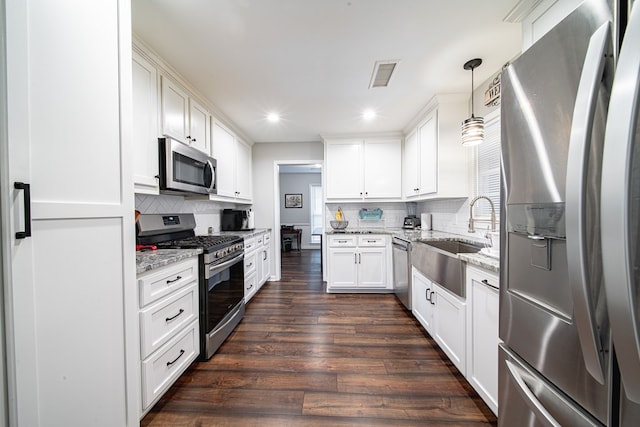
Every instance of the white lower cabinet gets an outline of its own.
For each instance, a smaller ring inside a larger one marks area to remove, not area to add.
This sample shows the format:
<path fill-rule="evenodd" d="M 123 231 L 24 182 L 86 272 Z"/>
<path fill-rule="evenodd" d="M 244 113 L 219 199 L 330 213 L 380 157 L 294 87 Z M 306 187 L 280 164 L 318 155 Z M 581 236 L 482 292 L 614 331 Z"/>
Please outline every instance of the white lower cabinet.
<path fill-rule="evenodd" d="M 467 379 L 493 412 L 497 414 L 498 404 L 498 351 L 499 337 L 498 333 L 499 317 L 499 280 L 497 275 L 488 271 L 469 266 L 467 266 L 467 293 L 469 301 L 468 331 L 467 346 Z"/>
<path fill-rule="evenodd" d="M 258 245 L 258 238 L 254 236 L 244 238 L 244 246 L 245 250 L 244 259 L 244 281 L 245 291 L 244 293 L 245 303 L 248 303 L 258 290 L 258 286 L 257 273 L 258 267 L 257 257 L 258 253 L 257 249 Z"/>
<path fill-rule="evenodd" d="M 466 301 L 431 281 L 414 268 L 412 270 L 413 288 L 413 314 L 421 323 L 462 374 L 466 373 Z"/>
<path fill-rule="evenodd" d="M 193 257 L 186 260 L 147 272 L 138 275 L 140 344 L 142 415 L 149 411 L 153 405 L 198 356 L 199 352 L 198 257 Z"/>
<path fill-rule="evenodd" d="M 259 270 L 260 274 L 259 275 L 258 285 L 259 289 L 270 277 L 271 273 L 270 267 L 271 263 L 271 235 L 269 230 L 262 235 L 262 247 L 257 247 L 258 257 L 259 258 L 257 261 L 260 267 Z"/>
<path fill-rule="evenodd" d="M 388 243 L 389 239 L 384 235 L 368 235 L 364 236 L 354 235 L 331 235 L 327 237 L 328 245 L 328 282 L 327 291 L 364 290 L 373 291 L 377 290 L 386 291 L 392 290 L 392 281 L 390 277 L 390 256 L 391 252 Z"/>

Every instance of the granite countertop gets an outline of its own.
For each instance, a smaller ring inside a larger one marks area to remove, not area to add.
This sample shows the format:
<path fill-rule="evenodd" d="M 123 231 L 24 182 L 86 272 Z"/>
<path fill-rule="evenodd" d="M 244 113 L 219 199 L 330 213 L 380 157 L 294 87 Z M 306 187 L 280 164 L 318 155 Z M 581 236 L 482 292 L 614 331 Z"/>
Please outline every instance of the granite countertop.
<path fill-rule="evenodd" d="M 195 256 L 202 253 L 202 249 L 157 249 L 159 250 L 137 251 L 136 254 L 136 273 L 139 274 L 161 267 Z"/>
<path fill-rule="evenodd" d="M 265 232 L 269 232 L 273 229 L 269 228 L 258 228 L 251 230 L 229 231 L 221 231 L 213 234 L 216 235 L 235 235 L 240 236 L 244 238 L 249 238 Z"/>
<path fill-rule="evenodd" d="M 484 245 L 486 241 L 467 236 L 438 231 L 414 230 L 401 230 L 395 232 L 394 236 L 408 240 L 412 242 L 420 242 L 437 241 L 456 240 L 478 245 Z M 479 252 L 480 253 L 468 253 L 458 254 L 458 257 L 465 262 L 478 266 L 492 272 L 499 273 L 499 259 Z"/>

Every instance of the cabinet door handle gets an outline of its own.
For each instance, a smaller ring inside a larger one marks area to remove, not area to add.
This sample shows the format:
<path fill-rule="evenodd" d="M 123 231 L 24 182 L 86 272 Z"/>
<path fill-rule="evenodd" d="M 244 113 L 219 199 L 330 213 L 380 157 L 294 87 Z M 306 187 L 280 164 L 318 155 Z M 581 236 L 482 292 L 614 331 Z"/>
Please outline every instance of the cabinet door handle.
<path fill-rule="evenodd" d="M 267 251 L 264 251 L 263 254 L 263 261 L 266 261 L 267 259 Z"/>
<path fill-rule="evenodd" d="M 23 190 L 24 212 L 24 231 L 17 231 L 15 234 L 16 239 L 23 239 L 31 236 L 31 220 L 30 197 L 30 184 L 25 183 L 21 182 L 14 182 L 14 189 L 19 190 Z"/>
<path fill-rule="evenodd" d="M 188 140 L 191 140 L 191 136 L 189 135 L 190 136 L 186 136 L 187 141 Z"/>
<path fill-rule="evenodd" d="M 181 276 L 177 276 L 175 279 L 171 280 L 167 280 L 166 283 L 169 284 L 173 283 L 183 278 Z"/>
<path fill-rule="evenodd" d="M 180 353 L 173 361 L 169 362 L 166 363 L 167 366 L 170 366 L 177 362 L 183 355 L 185 352 L 186 351 L 182 349 L 181 348 Z"/>
<path fill-rule="evenodd" d="M 182 314 L 183 314 L 184 310 L 185 309 L 180 309 L 178 313 L 175 315 L 171 317 L 166 318 L 165 320 L 166 322 L 170 322 L 170 321 L 175 319 Z"/>
<path fill-rule="evenodd" d="M 354 263 L 357 264 L 357 255 L 359 254 L 354 253 Z"/>
<path fill-rule="evenodd" d="M 433 295 L 436 293 L 433 291 L 431 291 L 431 295 L 429 300 L 433 306 L 434 304 L 435 306 L 435 301 L 433 299 Z"/>
<path fill-rule="evenodd" d="M 361 264 L 361 254 L 358 254 L 358 264 Z"/>

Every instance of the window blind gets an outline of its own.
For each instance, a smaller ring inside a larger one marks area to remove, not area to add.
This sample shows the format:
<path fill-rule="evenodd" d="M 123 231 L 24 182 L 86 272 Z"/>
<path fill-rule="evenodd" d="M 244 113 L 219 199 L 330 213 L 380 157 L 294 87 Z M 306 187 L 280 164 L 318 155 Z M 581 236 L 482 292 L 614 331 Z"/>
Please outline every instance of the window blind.
<path fill-rule="evenodd" d="M 499 220 L 500 202 L 500 167 L 501 147 L 500 143 L 501 131 L 501 126 L 500 115 L 498 114 L 486 122 L 485 127 L 485 139 L 483 143 L 477 146 L 477 173 L 476 184 L 477 182 L 476 194 L 488 196 L 493 202 L 496 210 L 496 216 Z M 480 200 L 474 206 L 474 214 L 478 216 L 489 217 L 491 212 L 490 206 L 488 202 Z"/>

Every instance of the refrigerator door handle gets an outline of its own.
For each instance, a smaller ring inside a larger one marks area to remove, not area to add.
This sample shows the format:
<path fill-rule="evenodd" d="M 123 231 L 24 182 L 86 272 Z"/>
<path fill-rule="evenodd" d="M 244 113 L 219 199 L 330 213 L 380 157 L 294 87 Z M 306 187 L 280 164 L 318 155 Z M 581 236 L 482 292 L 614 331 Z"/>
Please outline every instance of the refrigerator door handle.
<path fill-rule="evenodd" d="M 566 243 L 569 279 L 574 305 L 574 314 L 580 343 L 587 371 L 601 384 L 605 383 L 604 353 L 597 325 L 590 290 L 592 285 L 587 269 L 588 264 L 593 261 L 587 259 L 586 240 L 586 210 L 587 174 L 594 116 L 597 104 L 597 98 L 604 70 L 607 52 L 607 48 L 611 45 L 610 25 L 608 21 L 595 31 L 590 40 L 579 84 L 574 108 L 570 139 L 566 177 Z"/>
<path fill-rule="evenodd" d="M 631 234 L 636 219 L 630 218 L 630 212 L 638 201 L 632 199 L 634 159 L 639 110 L 640 40 L 640 3 L 636 2 L 631 11 L 620 53 L 612 89 L 606 128 L 603 161 L 601 204 L 602 208 L 601 223 L 603 252 L 603 269 L 608 309 L 613 341 L 621 374 L 621 380 L 628 398 L 636 403 L 640 403 L 640 318 L 638 311 L 638 295 L 635 258 L 638 250 L 631 240 L 637 238 Z"/>
<path fill-rule="evenodd" d="M 517 390 L 527 405 L 537 417 L 537 421 L 539 421 L 547 427 L 562 427 L 560 423 L 558 423 L 546 409 L 529 388 L 520 373 L 517 367 L 510 361 L 506 360 L 505 362 L 511 377 L 515 382 Z"/>

